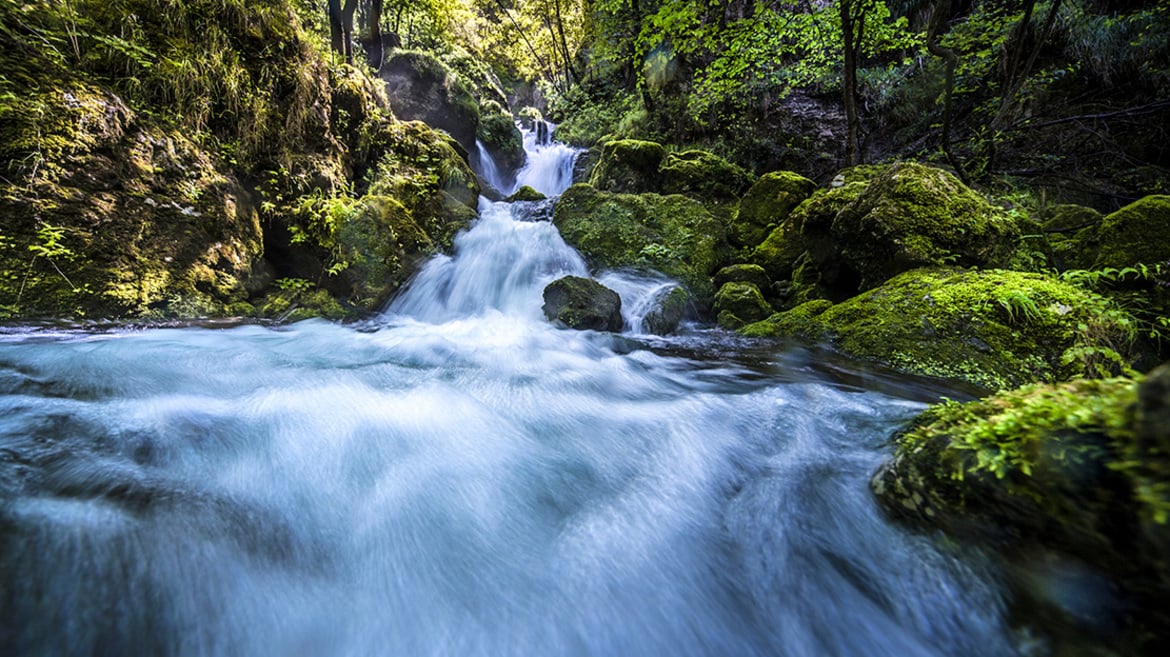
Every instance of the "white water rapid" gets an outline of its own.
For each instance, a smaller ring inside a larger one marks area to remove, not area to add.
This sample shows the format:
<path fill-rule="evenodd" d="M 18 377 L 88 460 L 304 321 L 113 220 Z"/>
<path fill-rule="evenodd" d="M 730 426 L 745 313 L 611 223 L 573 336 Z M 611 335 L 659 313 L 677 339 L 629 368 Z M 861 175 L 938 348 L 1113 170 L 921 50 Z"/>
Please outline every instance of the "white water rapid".
<path fill-rule="evenodd" d="M 19 327 L 0 328 L 0 655 L 315 656 L 582 656 L 985 657 L 1017 654 L 994 576 L 978 558 L 942 550 L 884 519 L 868 491 L 868 477 L 887 455 L 889 432 L 942 392 L 797 350 L 741 342 L 701 329 L 670 339 L 638 337 L 634 310 L 625 336 L 558 330 L 542 319 L 540 291 L 546 281 L 587 268 L 548 222 L 517 220 L 508 204 L 484 204 L 480 221 L 459 238 L 454 255 L 433 260 L 381 318 L 355 327 L 314 320 L 283 327 L 66 329 Z M 534 144 L 518 182 L 556 193 L 568 184 L 571 149 Z M 616 273 L 605 279 L 635 306 L 665 281 Z"/>

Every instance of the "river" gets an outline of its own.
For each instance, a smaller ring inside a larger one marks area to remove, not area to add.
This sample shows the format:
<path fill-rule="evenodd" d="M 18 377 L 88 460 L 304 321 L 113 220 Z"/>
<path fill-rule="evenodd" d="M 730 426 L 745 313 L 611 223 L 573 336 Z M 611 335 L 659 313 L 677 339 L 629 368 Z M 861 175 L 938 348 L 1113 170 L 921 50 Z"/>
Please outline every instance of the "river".
<path fill-rule="evenodd" d="M 888 454 L 889 433 L 945 390 L 862 367 L 810 350 L 749 342 L 694 324 L 669 339 L 639 334 L 638 300 L 664 284 L 659 277 L 610 271 L 601 277 L 623 293 L 628 329 L 621 335 L 558 330 L 540 312 L 542 287 L 557 276 L 589 272 L 548 221 L 533 220 L 530 205 L 483 202 L 478 222 L 458 238 L 453 255 L 434 258 L 386 312 L 364 323 L 113 328 L 9 327 L 0 332 L 0 653 L 7 655 L 447 655 L 898 656 L 1017 655 L 996 573 L 975 555 L 957 552 L 887 521 L 873 501 L 867 479 Z M 572 148 L 529 140 L 529 168 L 516 181 L 555 195 L 570 182 Z"/>

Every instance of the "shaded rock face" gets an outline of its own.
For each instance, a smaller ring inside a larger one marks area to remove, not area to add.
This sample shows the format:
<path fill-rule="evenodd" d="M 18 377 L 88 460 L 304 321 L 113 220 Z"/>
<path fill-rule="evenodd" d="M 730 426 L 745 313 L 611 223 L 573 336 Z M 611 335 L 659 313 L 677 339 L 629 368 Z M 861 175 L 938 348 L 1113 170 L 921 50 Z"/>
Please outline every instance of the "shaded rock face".
<path fill-rule="evenodd" d="M 550 283 L 543 291 L 543 312 L 549 320 L 573 329 L 620 332 L 623 325 L 620 296 L 614 291 L 591 279 L 581 277 L 567 276 Z"/>
<path fill-rule="evenodd" d="M 1105 357 L 1095 357 L 1116 350 L 1117 358 L 1130 364 L 1143 355 L 1129 337 L 1127 315 L 1101 296 L 1043 275 L 1001 270 L 969 271 L 949 269 L 922 269 L 901 274 L 881 286 L 835 305 L 825 300 L 811 301 L 742 329 L 747 335 L 796 337 L 815 342 L 828 341 L 852 357 L 881 363 L 906 373 L 958 380 L 989 390 L 1009 388 L 1032 382 L 1065 380 L 1117 365 Z"/>
<path fill-rule="evenodd" d="M 155 127 L 141 121 L 117 96 L 77 82 L 70 88 L 60 90 L 66 120 L 78 130 L 70 136 L 74 147 L 46 166 L 54 167 L 21 188 L 13 187 L 0 198 L 0 212 L 4 217 L 4 230 L 0 242 L 0 270 L 10 273 L 0 282 L 0 311 L 27 316 L 116 316 L 147 313 L 200 315 L 246 313 L 249 294 L 271 282 L 259 261 L 263 252 L 260 226 L 249 196 L 235 178 L 217 169 L 210 156 L 176 130 Z"/>
<path fill-rule="evenodd" d="M 1054 264 L 1059 269 L 1088 269 L 1092 266 L 1100 247 L 1099 232 L 1102 215 L 1094 209 L 1070 204 L 1062 204 L 1052 208 L 1043 222 L 1048 241 L 1053 253 Z"/>
<path fill-rule="evenodd" d="M 465 152 L 473 152 L 480 119 L 478 104 L 471 91 L 448 67 L 432 55 L 411 51 L 397 51 L 386 59 L 379 73 L 386 86 L 392 109 L 397 117 L 407 120 L 419 120 L 448 133 L 461 145 Z"/>
<path fill-rule="evenodd" d="M 630 195 L 602 192 L 587 184 L 578 184 L 569 188 L 559 199 L 554 210 L 554 222 L 567 243 L 575 247 L 594 265 L 604 268 L 649 268 L 676 279 L 686 286 L 700 312 L 710 307 L 714 293 L 711 277 L 728 250 L 723 234 L 723 226 L 709 211 L 696 201 L 680 195 L 663 196 L 655 194 Z"/>
<path fill-rule="evenodd" d="M 706 151 L 690 150 L 685 152 L 667 154 L 659 166 L 661 192 L 667 194 L 683 194 L 697 199 L 724 202 L 738 200 L 752 184 L 752 176 L 742 168 Z"/>
<path fill-rule="evenodd" d="M 1053 632 L 1055 641 L 1075 641 L 1088 630 L 1099 641 L 1128 655 L 1160 654 L 1158 646 L 1148 643 L 1152 633 L 1170 621 L 1170 524 L 1170 491 L 1164 486 L 1170 471 L 1170 438 L 1163 429 L 1149 435 L 1152 418 L 1164 419 L 1170 370 L 1165 366 L 1142 383 L 1130 379 L 1082 380 L 1053 385 L 1031 385 L 966 404 L 948 402 L 929 408 L 896 437 L 895 455 L 873 476 L 871 487 L 888 513 L 911 523 L 988 547 L 1006 561 L 1020 621 Z M 1070 612 L 1082 603 L 1101 604 L 1098 595 L 1070 601 L 1084 592 L 1053 585 L 1053 563 L 1064 573 L 1081 573 L 1081 580 L 1096 581 L 1122 598 L 1095 615 Z M 1109 619 L 1108 613 L 1127 608 L 1126 614 Z"/>
<path fill-rule="evenodd" d="M 963 266 L 1008 266 L 1016 251 L 1020 229 L 1014 221 L 946 171 L 911 163 L 903 163 L 888 167 L 867 181 L 848 182 L 803 202 L 753 252 L 752 261 L 764 267 L 775 280 L 791 279 L 797 291 L 790 306 L 816 297 L 839 301 L 877 286 L 897 274 L 918 267 L 957 264 Z"/>

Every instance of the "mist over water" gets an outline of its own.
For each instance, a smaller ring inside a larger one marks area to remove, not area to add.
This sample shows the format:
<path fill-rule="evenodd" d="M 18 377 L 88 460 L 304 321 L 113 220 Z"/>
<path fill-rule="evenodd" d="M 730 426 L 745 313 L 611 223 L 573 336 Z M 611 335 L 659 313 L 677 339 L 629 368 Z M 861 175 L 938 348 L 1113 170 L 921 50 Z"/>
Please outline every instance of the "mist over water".
<path fill-rule="evenodd" d="M 290 326 L 93 331 L 10 329 L 0 335 L 0 653 L 18 655 L 587 655 L 978 656 L 1015 654 L 993 578 L 976 558 L 959 559 L 885 521 L 868 492 L 868 477 L 886 456 L 888 434 L 936 393 L 913 382 L 872 384 L 802 351 L 769 351 L 707 331 L 654 340 L 637 337 L 638 310 L 628 310 L 625 336 L 558 330 L 542 319 L 540 291 L 549 279 L 588 270 L 548 222 L 518 221 L 507 204 L 484 204 L 476 226 L 459 238 L 453 256 L 434 259 L 383 316 L 347 327 L 316 320 Z M 621 271 L 601 276 L 627 299 L 645 298 L 669 280 Z"/>

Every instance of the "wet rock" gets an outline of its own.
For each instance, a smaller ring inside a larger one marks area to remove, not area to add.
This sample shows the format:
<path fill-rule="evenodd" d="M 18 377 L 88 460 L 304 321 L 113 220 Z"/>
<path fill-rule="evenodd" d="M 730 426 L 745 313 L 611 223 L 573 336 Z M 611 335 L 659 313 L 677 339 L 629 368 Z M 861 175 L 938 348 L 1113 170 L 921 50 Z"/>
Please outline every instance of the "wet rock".
<path fill-rule="evenodd" d="M 1151 420 L 1165 409 L 1168 369 L 1142 383 L 1125 378 L 1031 385 L 965 404 L 950 401 L 931 407 L 896 436 L 895 456 L 874 475 L 871 485 L 885 511 L 910 523 L 987 547 L 1008 563 L 1008 584 L 1016 595 L 1017 620 L 1053 632 L 1056 642 L 1085 632 L 1127 645 L 1123 654 L 1149 654 L 1151 630 L 1165 625 L 1170 602 L 1170 576 L 1165 566 L 1170 555 L 1170 492 L 1165 485 L 1170 469 L 1170 454 L 1164 432 L 1156 442 L 1143 441 L 1148 401 L 1155 407 Z M 1069 586 L 1098 591 L 1091 599 L 1069 599 Z M 1077 613 L 1087 605 L 1104 607 L 1092 613 Z M 1122 608 L 1131 611 L 1106 618 Z"/>
<path fill-rule="evenodd" d="M 648 333 L 659 335 L 669 335 L 677 329 L 688 308 L 690 296 L 685 289 L 679 286 L 670 286 L 659 292 L 651 303 L 651 308 L 644 316 L 642 320 L 643 330 Z"/>
<path fill-rule="evenodd" d="M 592 330 L 618 332 L 622 329 L 621 302 L 620 296 L 614 291 L 591 279 L 581 277 L 567 276 L 550 283 L 543 291 L 544 304 L 543 309 L 545 315 L 549 320 L 570 328 L 580 330 Z"/>
<path fill-rule="evenodd" d="M 525 201 L 530 202 L 542 201 L 548 199 L 545 195 L 537 191 L 530 186 L 524 185 L 514 193 L 506 198 L 505 200 L 509 202 Z"/>
<path fill-rule="evenodd" d="M 749 283 L 754 285 L 762 291 L 768 289 L 771 285 L 771 281 L 766 272 L 762 267 L 751 263 L 731 265 L 720 269 L 714 276 L 714 283 L 717 287 L 721 287 L 725 284 L 731 282 Z"/>
<path fill-rule="evenodd" d="M 754 252 L 752 259 L 777 280 L 789 278 L 801 289 L 794 297 L 796 302 L 821 297 L 839 301 L 879 285 L 900 273 L 917 267 L 951 265 L 988 267 L 1012 264 L 1021 230 L 1015 221 L 946 171 L 912 163 L 901 163 L 888 167 L 866 181 L 848 182 L 808 199 L 793 211 Z"/>

